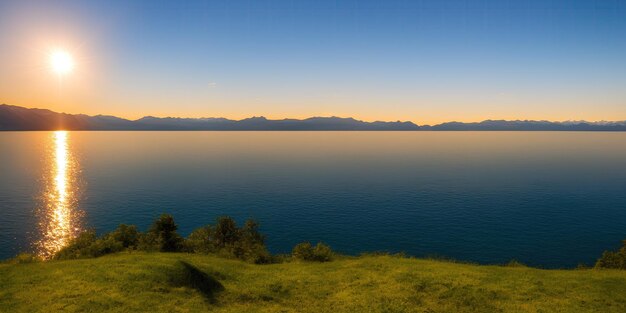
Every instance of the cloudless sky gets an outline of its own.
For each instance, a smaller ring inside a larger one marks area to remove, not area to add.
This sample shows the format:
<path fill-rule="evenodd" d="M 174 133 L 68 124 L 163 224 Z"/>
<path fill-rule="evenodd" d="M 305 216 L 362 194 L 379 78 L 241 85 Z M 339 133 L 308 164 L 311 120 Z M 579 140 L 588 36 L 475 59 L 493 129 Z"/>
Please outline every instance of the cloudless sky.
<path fill-rule="evenodd" d="M 349 116 L 366 120 L 409 120 L 422 124 L 450 121 L 477 121 L 487 119 L 626 120 L 626 0 L 508 1 L 504 0 L 460 1 L 128 1 L 4 1 L 0 2 L 0 102 L 72 113 L 109 114 L 135 119 L 145 115 L 164 116 L 241 118 L 262 115 L 272 118 L 323 116 Z M 49 69 L 48 56 L 52 49 L 64 49 L 73 55 L 76 65 L 74 71 L 61 78 Z"/>

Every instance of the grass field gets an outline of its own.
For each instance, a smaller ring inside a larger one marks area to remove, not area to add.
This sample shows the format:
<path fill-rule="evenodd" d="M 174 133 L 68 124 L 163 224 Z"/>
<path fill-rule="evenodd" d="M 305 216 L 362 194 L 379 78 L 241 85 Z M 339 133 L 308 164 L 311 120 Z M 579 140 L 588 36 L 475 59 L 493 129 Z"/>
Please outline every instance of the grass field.
<path fill-rule="evenodd" d="M 0 264 L 0 312 L 197 312 L 202 311 L 225 312 L 626 312 L 626 271 L 602 270 L 543 270 L 520 267 L 485 266 L 387 256 L 346 257 L 327 263 L 302 263 L 296 262 L 268 265 L 256 265 L 205 255 L 132 252 L 91 259 L 23 264 Z"/>

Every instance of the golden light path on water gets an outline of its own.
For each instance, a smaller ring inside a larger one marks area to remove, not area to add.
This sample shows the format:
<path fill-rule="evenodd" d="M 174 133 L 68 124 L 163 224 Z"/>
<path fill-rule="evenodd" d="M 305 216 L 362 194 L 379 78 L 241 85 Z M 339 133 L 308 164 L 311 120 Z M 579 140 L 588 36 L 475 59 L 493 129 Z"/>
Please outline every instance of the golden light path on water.
<path fill-rule="evenodd" d="M 77 208 L 75 208 L 76 202 L 77 186 L 75 186 L 77 167 L 76 161 L 72 156 L 68 141 L 68 131 L 55 131 L 52 136 L 53 144 L 53 148 L 49 157 L 49 171 L 47 177 L 44 178 L 45 187 L 44 204 L 40 225 L 41 231 L 41 239 L 39 243 L 39 255 L 47 260 L 63 247 L 80 232 L 79 214 Z"/>

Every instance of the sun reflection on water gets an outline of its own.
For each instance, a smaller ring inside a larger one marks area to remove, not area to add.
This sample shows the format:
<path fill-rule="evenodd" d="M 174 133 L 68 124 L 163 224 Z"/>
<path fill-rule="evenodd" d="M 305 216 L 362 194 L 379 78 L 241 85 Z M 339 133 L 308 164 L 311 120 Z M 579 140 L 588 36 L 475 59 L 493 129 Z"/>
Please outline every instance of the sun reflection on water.
<path fill-rule="evenodd" d="M 79 218 L 79 212 L 76 207 L 76 196 L 78 187 L 76 183 L 78 165 L 71 152 L 68 142 L 68 131 L 55 131 L 52 138 L 53 146 L 49 155 L 49 171 L 44 180 L 45 187 L 44 194 L 44 203 L 41 214 L 40 229 L 41 227 L 41 238 L 38 244 L 39 255 L 45 259 L 49 259 L 79 233 L 81 229 Z"/>

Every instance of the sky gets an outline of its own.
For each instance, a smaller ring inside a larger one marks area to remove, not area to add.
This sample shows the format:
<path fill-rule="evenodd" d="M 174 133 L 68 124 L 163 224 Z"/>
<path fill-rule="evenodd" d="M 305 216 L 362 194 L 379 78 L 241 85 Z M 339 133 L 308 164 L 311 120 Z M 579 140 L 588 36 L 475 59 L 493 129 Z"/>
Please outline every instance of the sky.
<path fill-rule="evenodd" d="M 0 103 L 50 109 L 58 112 L 113 115 L 134 119 L 147 115 L 155 116 L 244 118 L 254 116 L 273 118 L 302 118 L 314 116 L 342 116 L 365 120 L 412 121 L 422 125 L 451 121 L 479 121 L 487 119 L 582 120 L 626 120 L 626 1 L 535 0 L 329 1 L 14 1 L 1 0 L 0 5 Z M 62 76 L 50 69 L 50 52 L 60 48 L 72 56 L 74 69 Z"/>

